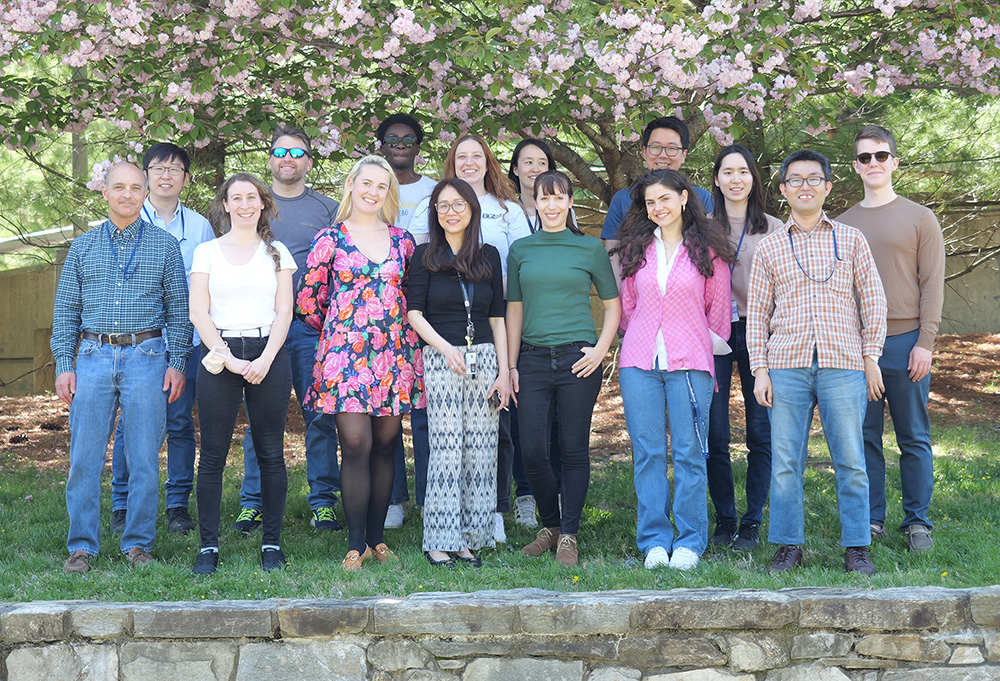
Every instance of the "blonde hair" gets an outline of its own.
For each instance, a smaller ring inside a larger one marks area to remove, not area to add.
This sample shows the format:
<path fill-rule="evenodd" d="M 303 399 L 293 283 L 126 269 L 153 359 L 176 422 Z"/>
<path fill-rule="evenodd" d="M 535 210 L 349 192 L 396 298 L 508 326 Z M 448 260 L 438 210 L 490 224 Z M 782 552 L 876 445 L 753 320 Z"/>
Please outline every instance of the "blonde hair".
<path fill-rule="evenodd" d="M 365 165 L 375 165 L 385 170 L 390 177 L 389 188 L 384 205 L 379 209 L 378 218 L 388 224 L 394 224 L 399 214 L 399 186 L 397 178 L 389 163 L 384 157 L 375 155 L 368 155 L 359 160 L 352 168 L 345 179 L 342 190 L 342 197 L 339 209 L 335 218 L 336 223 L 342 222 L 350 217 L 353 211 L 353 203 L 349 186 L 358 176 Z"/>

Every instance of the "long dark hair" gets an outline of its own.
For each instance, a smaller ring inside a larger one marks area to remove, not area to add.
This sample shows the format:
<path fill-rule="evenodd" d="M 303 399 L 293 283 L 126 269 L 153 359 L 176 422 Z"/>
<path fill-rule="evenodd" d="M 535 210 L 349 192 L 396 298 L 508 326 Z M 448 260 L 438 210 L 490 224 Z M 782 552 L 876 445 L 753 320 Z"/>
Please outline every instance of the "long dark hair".
<path fill-rule="evenodd" d="M 534 185 L 533 197 L 537 205 L 539 195 L 565 194 L 572 198 L 573 194 L 572 182 L 568 176 L 560 171 L 554 170 L 549 170 L 536 177 Z M 573 233 L 579 235 L 584 234 L 575 223 L 571 210 L 567 215 L 566 227 Z M 539 216 L 539 227 L 542 221 Z"/>
<path fill-rule="evenodd" d="M 208 210 L 208 218 L 216 235 L 221 236 L 228 232 L 232 228 L 230 214 L 225 210 L 224 201 L 228 201 L 228 191 L 235 182 L 246 182 L 253 185 L 261 199 L 263 206 L 258 222 L 256 232 L 258 236 L 265 244 L 266 250 L 274 262 L 276 271 L 280 268 L 280 254 L 277 249 L 272 243 L 275 239 L 271 226 L 278 216 L 277 204 L 269 188 L 253 175 L 245 173 L 237 173 L 226 180 L 211 203 Z"/>
<path fill-rule="evenodd" d="M 748 197 L 747 208 L 743 230 L 746 234 L 761 234 L 766 233 L 768 226 L 764 208 L 765 204 L 764 188 L 757 164 L 750 151 L 742 145 L 734 144 L 722 149 L 717 156 L 713 171 L 713 194 L 714 216 L 723 230 L 728 234 L 732 228 L 725 207 L 725 199 L 720 187 L 716 184 L 721 165 L 725 157 L 734 154 L 741 155 L 746 162 L 752 176 L 752 186 Z"/>
<path fill-rule="evenodd" d="M 714 272 L 712 251 L 725 262 L 735 262 L 732 246 L 724 232 L 707 216 L 690 183 L 684 175 L 671 169 L 661 169 L 644 174 L 629 189 L 631 202 L 618 232 L 619 244 L 612 252 L 621 254 L 621 274 L 623 278 L 633 275 L 646 264 L 646 249 L 655 237 L 654 231 L 657 226 L 648 216 L 645 200 L 646 190 L 653 185 L 661 185 L 680 194 L 686 191 L 688 199 L 682 214 L 682 241 L 690 258 L 702 276 L 707 278 L 713 276 Z"/>
<path fill-rule="evenodd" d="M 521 152 L 528 146 L 534 146 L 541 150 L 546 157 L 548 162 L 548 170 L 556 170 L 556 163 L 554 157 L 548 144 L 542 140 L 534 138 L 524 138 L 516 146 L 513 152 L 509 168 L 507 175 L 514 185 L 519 196 L 522 190 L 520 180 L 515 172 Z"/>
<path fill-rule="evenodd" d="M 480 243 L 480 226 L 481 210 L 478 198 L 470 184 L 460 178 L 447 178 L 440 181 L 435 187 L 430 198 L 428 222 L 429 226 L 429 241 L 422 258 L 423 265 L 430 271 L 451 271 L 467 281 L 477 282 L 489 279 L 492 275 L 492 268 Z M 453 254 L 439 219 L 437 205 L 441 192 L 448 187 L 453 188 L 468 205 L 466 210 L 470 211 L 470 219 L 464 233 L 462 245 L 457 254 Z"/>

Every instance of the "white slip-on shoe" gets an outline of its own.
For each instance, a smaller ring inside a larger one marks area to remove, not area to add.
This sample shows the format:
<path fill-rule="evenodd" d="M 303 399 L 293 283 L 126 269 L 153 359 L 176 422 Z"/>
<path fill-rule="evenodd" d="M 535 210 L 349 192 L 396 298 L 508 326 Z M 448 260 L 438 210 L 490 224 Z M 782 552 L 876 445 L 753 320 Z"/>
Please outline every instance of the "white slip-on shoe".
<path fill-rule="evenodd" d="M 698 554 L 687 548 L 681 547 L 675 549 L 669 561 L 669 567 L 683 571 L 695 568 L 700 563 L 700 558 Z"/>
<path fill-rule="evenodd" d="M 645 569 L 654 569 L 660 567 L 665 567 L 670 565 L 670 558 L 665 548 L 658 546 L 651 549 L 646 556 L 645 561 Z"/>

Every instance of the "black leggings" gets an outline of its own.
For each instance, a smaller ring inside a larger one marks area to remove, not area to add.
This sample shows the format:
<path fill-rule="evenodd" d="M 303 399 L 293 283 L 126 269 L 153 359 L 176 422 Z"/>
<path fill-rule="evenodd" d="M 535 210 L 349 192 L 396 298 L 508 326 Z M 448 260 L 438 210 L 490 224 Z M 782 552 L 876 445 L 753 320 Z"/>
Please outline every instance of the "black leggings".
<path fill-rule="evenodd" d="M 341 496 L 348 528 L 348 549 L 364 553 L 366 546 L 374 547 L 383 542 L 384 522 L 392 494 L 395 441 L 401 427 L 402 416 L 375 417 L 369 414 L 337 413 L 335 419 L 341 451 Z"/>

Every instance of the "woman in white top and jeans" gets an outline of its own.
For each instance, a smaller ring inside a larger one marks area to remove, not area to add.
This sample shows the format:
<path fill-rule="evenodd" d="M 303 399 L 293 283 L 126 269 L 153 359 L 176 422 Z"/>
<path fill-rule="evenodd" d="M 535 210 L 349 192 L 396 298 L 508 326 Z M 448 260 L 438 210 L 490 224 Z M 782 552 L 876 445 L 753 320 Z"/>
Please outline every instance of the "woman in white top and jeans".
<path fill-rule="evenodd" d="M 286 415 L 291 389 L 291 368 L 284 342 L 293 313 L 292 272 L 297 268 L 286 246 L 274 240 L 270 225 L 276 214 L 275 202 L 267 187 L 251 174 L 236 174 L 223 184 L 208 213 L 215 229 L 224 235 L 196 247 L 191 274 L 190 317 L 202 340 L 203 365 L 199 369 L 197 395 L 201 441 L 197 488 L 201 548 L 192 570 L 197 574 L 215 573 L 218 562 L 218 539 L 223 473 L 240 404 L 245 402 L 261 476 L 263 515 L 262 566 L 265 571 L 282 568 L 286 563 L 279 544 L 287 487 L 283 448 Z"/>

